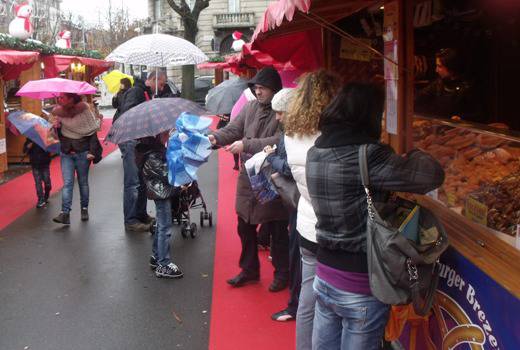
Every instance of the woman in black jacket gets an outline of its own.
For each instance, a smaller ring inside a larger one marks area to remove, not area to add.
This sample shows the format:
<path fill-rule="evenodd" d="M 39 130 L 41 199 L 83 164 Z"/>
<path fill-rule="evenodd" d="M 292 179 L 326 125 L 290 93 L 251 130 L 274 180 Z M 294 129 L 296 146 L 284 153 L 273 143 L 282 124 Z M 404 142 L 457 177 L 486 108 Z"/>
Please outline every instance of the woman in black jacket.
<path fill-rule="evenodd" d="M 390 147 L 379 142 L 384 101 L 384 92 L 373 84 L 351 83 L 344 87 L 322 114 L 319 127 L 322 134 L 308 152 L 306 168 L 307 185 L 317 220 L 316 228 L 318 245 L 316 274 L 314 288 L 317 298 L 312 342 L 314 350 L 355 349 L 379 349 L 390 308 L 373 297 L 369 286 L 366 249 L 367 204 L 358 163 L 358 152 L 361 145 L 368 144 L 367 156 L 372 197 L 377 201 L 384 201 L 392 191 L 419 193 L 424 194 L 440 186 L 444 179 L 444 172 L 438 162 L 426 153 L 415 150 L 403 156 L 396 155 Z"/>
<path fill-rule="evenodd" d="M 149 264 L 151 268 L 155 270 L 156 277 L 177 278 L 183 277 L 183 273 L 178 266 L 173 263 L 170 258 L 170 247 L 172 228 L 172 212 L 171 199 L 177 190 L 168 182 L 168 169 L 166 159 L 166 151 L 165 144 L 168 137 L 168 131 L 155 137 L 149 137 L 138 140 L 136 147 L 136 164 L 141 173 L 146 189 L 146 195 L 148 199 L 154 200 L 156 208 L 156 216 L 157 228 L 153 238 L 152 254 Z"/>

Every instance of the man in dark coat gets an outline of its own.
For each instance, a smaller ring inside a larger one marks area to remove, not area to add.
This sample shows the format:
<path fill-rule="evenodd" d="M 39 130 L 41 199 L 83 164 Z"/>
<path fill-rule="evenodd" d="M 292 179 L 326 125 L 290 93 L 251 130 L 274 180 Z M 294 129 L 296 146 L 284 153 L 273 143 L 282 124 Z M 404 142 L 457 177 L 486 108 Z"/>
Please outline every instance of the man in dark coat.
<path fill-rule="evenodd" d="M 261 204 L 257 202 L 252 191 L 250 181 L 243 165 L 237 183 L 236 204 L 235 208 L 238 216 L 238 233 L 241 239 L 242 249 L 239 265 L 242 270 L 237 276 L 227 281 L 232 287 L 239 287 L 259 280 L 259 265 L 257 241 L 257 227 L 260 223 L 269 230 L 272 236 L 271 249 L 272 262 L 274 266 L 274 280 L 268 289 L 274 293 L 287 287 L 288 273 L 288 212 L 279 198 L 266 204 Z M 239 154 L 242 162 L 246 161 L 254 154 L 262 151 L 265 146 L 277 144 L 281 134 L 280 126 L 271 107 L 271 101 L 274 94 L 282 88 L 280 76 L 274 68 L 268 67 L 259 71 L 248 84 L 258 99 L 248 103 L 234 120 L 225 127 L 214 132 L 209 138 L 214 145 L 229 145 L 227 150 L 234 154 Z"/>
<path fill-rule="evenodd" d="M 135 152 L 136 140 L 131 140 L 119 144 L 123 160 L 124 182 L 123 204 L 125 229 L 128 231 L 148 231 L 153 218 L 148 216 L 146 208 L 147 203 L 145 186 L 137 168 L 135 161 Z M 119 110 L 121 115 L 130 109 L 152 98 L 153 94 L 152 89 L 155 89 L 157 80 L 157 86 L 159 90 L 163 88 L 166 81 L 166 74 L 160 70 L 157 75 L 153 70 L 145 82 L 140 79 L 134 79 L 134 86 L 124 93 L 123 99 L 123 103 Z"/>
<path fill-rule="evenodd" d="M 124 104 L 123 99 L 124 95 L 132 86 L 132 84 L 129 78 L 122 78 L 120 81 L 120 89 L 117 93 L 117 94 L 113 96 L 112 101 L 112 107 L 116 109 L 116 111 L 113 117 L 113 119 L 112 123 L 114 123 L 120 115 L 121 113 L 121 109 L 120 109 Z"/>

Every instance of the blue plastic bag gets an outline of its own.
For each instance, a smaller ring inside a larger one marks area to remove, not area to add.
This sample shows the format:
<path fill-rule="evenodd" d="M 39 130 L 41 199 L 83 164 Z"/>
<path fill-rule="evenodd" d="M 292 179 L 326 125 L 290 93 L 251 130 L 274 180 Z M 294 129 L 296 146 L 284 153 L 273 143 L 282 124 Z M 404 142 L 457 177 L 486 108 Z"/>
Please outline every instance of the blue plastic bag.
<path fill-rule="evenodd" d="M 259 167 L 258 171 L 254 166 L 247 169 L 248 174 L 252 190 L 256 200 L 261 204 L 265 204 L 279 197 L 279 195 L 274 186 L 270 180 L 270 177 L 273 172 L 271 167 L 264 158 L 263 162 Z"/>
<path fill-rule="evenodd" d="M 205 134 L 212 122 L 212 118 L 202 117 L 186 113 L 182 113 L 176 121 L 176 130 L 169 139 L 166 156 L 167 160 L 169 173 L 168 176 L 170 184 L 174 186 L 180 186 L 185 185 L 197 180 L 197 171 L 200 166 L 207 161 L 211 152 L 211 143 Z"/>

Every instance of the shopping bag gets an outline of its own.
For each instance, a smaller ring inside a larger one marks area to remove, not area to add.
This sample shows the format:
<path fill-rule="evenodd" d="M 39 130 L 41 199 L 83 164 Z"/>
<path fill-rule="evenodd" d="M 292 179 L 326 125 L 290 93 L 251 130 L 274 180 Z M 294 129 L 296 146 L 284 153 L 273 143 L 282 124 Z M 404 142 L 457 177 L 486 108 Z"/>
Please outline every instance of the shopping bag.
<path fill-rule="evenodd" d="M 266 160 L 267 154 L 263 151 L 254 155 L 246 164 L 246 171 L 249 177 L 252 190 L 256 200 L 261 204 L 265 204 L 279 197 L 279 196 L 273 184 L 271 183 L 270 178 L 273 171 L 270 165 Z M 262 162 L 258 165 L 258 160 L 263 158 Z"/>

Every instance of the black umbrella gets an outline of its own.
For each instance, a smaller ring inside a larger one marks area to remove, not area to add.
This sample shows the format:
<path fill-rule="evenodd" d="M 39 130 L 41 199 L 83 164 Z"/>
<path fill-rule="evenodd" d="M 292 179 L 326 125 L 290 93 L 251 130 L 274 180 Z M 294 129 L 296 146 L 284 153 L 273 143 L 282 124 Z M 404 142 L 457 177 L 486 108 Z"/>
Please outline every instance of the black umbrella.
<path fill-rule="evenodd" d="M 186 112 L 197 115 L 201 115 L 207 112 L 197 104 L 191 101 L 181 98 L 157 98 L 137 105 L 121 115 L 112 126 L 108 134 L 107 140 L 118 144 L 125 141 L 133 140 L 149 136 L 154 136 L 171 129 L 175 127 L 177 118 L 181 113 Z"/>
<path fill-rule="evenodd" d="M 206 99 L 206 109 L 211 112 L 217 114 L 230 114 L 233 107 L 243 92 L 247 87 L 247 81 L 243 79 L 231 79 L 225 81 L 213 88 L 209 90 Z"/>

